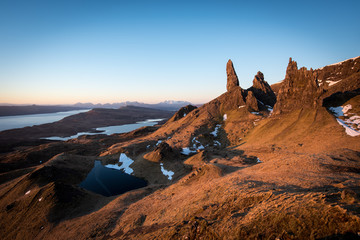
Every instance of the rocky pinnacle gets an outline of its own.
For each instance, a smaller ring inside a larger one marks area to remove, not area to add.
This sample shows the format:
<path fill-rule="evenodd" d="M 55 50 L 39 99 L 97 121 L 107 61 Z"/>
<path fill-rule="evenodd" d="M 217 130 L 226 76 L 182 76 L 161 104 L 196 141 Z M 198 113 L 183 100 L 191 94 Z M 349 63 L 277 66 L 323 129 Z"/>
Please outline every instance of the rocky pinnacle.
<path fill-rule="evenodd" d="M 227 77 L 227 91 L 230 91 L 239 85 L 238 77 L 237 76 L 231 60 L 230 59 L 227 63 L 226 67 Z"/>

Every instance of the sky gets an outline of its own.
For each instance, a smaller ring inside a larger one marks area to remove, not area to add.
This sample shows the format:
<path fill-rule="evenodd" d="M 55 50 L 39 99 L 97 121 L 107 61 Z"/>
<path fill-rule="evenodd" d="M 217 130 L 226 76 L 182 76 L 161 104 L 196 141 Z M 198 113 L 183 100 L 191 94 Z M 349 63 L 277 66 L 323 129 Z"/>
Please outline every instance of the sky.
<path fill-rule="evenodd" d="M 71 104 L 79 102 L 106 103 L 133 101 L 155 103 L 167 100 L 184 100 L 196 104 L 208 102 L 226 91 L 226 61 L 232 60 L 242 88 L 250 87 L 255 74 L 259 71 L 263 72 L 267 83 L 272 84 L 284 79 L 286 67 L 291 56 L 299 65 L 314 69 L 360 55 L 360 0 L 276 1 L 230 1 L 222 0 L 194 1 L 131 0 L 127 1 L 93 0 L 31 0 L 0 0 L 0 103 L 29 104 Z"/>

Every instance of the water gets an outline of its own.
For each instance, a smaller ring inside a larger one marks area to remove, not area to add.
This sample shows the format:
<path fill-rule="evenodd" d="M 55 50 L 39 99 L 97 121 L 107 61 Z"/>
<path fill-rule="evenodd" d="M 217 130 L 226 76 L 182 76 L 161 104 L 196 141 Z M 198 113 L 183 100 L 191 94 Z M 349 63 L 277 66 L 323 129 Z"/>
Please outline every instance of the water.
<path fill-rule="evenodd" d="M 62 112 L 53 113 L 39 114 L 24 115 L 12 116 L 6 116 L 0 117 L 0 131 L 8 130 L 11 129 L 20 128 L 48 123 L 52 123 L 53 122 L 58 121 L 68 116 L 80 113 L 89 111 L 91 109 L 86 109 L 88 110 L 78 110 Z"/>
<path fill-rule="evenodd" d="M 130 175 L 123 172 L 123 171 L 105 167 L 101 163 L 101 161 L 95 161 L 94 167 L 87 176 L 85 180 L 79 186 L 91 191 L 100 194 L 104 196 L 112 196 L 121 194 L 134 189 L 145 187 L 148 183 L 146 181 Z"/>
<path fill-rule="evenodd" d="M 148 126 L 153 126 L 159 123 L 157 122 L 163 120 L 161 119 L 147 119 L 149 120 L 139 122 L 132 124 L 128 124 L 113 126 L 97 128 L 96 127 L 96 131 L 101 131 L 99 132 L 81 132 L 71 136 L 67 137 L 60 137 L 56 136 L 45 138 L 46 139 L 51 140 L 55 140 L 66 141 L 67 140 L 76 138 L 83 135 L 89 135 L 104 134 L 108 135 L 115 134 L 124 133 L 132 131 L 141 127 Z"/>

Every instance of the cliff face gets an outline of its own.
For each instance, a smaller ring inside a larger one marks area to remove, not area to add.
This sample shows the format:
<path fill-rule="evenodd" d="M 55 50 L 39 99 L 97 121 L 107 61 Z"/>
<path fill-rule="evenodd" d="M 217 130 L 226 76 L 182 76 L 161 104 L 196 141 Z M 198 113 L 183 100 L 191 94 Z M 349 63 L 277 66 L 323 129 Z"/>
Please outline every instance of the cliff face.
<path fill-rule="evenodd" d="M 284 112 L 289 112 L 295 109 L 310 107 L 311 108 L 319 104 L 319 97 L 323 92 L 322 88 L 318 86 L 317 81 L 317 73 L 312 70 L 313 69 L 308 70 L 305 68 L 298 69 L 297 63 L 290 58 L 288 66 L 286 71 L 286 75 L 281 87 L 279 90 L 276 103 L 274 107 L 274 113 L 277 114 Z"/>
<path fill-rule="evenodd" d="M 343 62 L 326 66 L 322 68 L 314 70 L 303 67 L 298 70 L 297 63 L 290 58 L 286 73 L 285 79 L 282 83 L 277 95 L 276 103 L 274 107 L 274 114 L 284 113 L 303 108 L 315 108 L 319 106 L 328 105 L 328 99 L 335 99 L 333 102 L 335 105 L 336 99 L 344 98 L 348 100 L 347 95 L 352 96 L 359 94 L 360 82 L 360 57 L 347 60 Z"/>

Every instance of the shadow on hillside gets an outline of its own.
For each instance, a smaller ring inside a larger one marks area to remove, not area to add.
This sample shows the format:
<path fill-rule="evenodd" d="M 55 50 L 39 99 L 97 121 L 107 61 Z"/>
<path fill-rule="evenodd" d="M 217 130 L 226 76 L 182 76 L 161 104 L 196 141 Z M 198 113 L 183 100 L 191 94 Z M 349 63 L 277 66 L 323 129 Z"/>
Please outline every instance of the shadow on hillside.
<path fill-rule="evenodd" d="M 358 96 L 356 95 L 360 95 L 360 88 L 358 88 L 358 89 L 350 91 L 341 92 L 337 92 L 328 97 L 324 98 L 323 101 L 322 106 L 327 108 L 336 106 L 340 106 L 352 98 Z"/>

